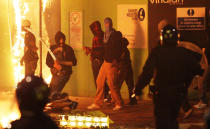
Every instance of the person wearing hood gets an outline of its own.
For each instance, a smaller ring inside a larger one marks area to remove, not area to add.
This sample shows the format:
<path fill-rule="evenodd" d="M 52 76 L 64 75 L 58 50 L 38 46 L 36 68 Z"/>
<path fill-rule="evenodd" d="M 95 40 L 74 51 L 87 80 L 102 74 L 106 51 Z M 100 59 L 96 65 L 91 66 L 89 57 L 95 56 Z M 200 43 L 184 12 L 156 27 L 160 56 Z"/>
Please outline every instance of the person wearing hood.
<path fill-rule="evenodd" d="M 53 60 L 53 59 L 49 52 L 48 52 L 47 56 L 46 61 L 47 66 L 51 69 L 52 77 L 50 84 L 51 93 L 51 97 L 56 94 L 60 94 L 68 80 L 69 80 L 72 73 L 72 66 L 75 66 L 77 63 L 73 48 L 68 45 L 65 43 L 66 39 L 65 35 L 60 31 L 58 31 L 55 36 L 55 42 L 57 43 L 50 48 L 56 58 L 56 60 Z"/>
<path fill-rule="evenodd" d="M 120 64 L 120 76 L 118 82 L 119 80 L 119 84 L 121 88 L 124 81 L 125 81 L 128 88 L 129 98 L 130 102 L 129 100 L 129 105 L 135 105 L 137 104 L 137 100 L 136 97 L 132 97 L 134 88 L 134 81 L 132 65 L 132 61 L 131 61 L 129 49 L 126 47 L 129 45 L 129 41 L 125 38 L 122 38 L 122 52 Z"/>
<path fill-rule="evenodd" d="M 96 82 L 98 75 L 100 69 L 102 65 L 104 60 L 103 58 L 104 54 L 103 41 L 104 32 L 102 31 L 101 24 L 99 21 L 94 21 L 90 26 L 90 30 L 91 30 L 94 36 L 92 41 L 92 45 L 91 49 L 90 47 L 86 47 L 82 48 L 85 50 L 86 55 L 90 55 L 90 57 L 92 64 L 92 69 L 94 77 L 96 87 L 97 89 L 97 86 Z M 107 101 L 108 101 L 110 97 L 109 96 L 109 89 L 107 84 L 105 81 L 105 93 L 104 100 Z"/>
<path fill-rule="evenodd" d="M 103 103 L 103 97 L 105 93 L 104 91 L 105 81 L 107 81 L 109 88 L 111 92 L 111 96 L 115 106 L 113 109 L 114 110 L 119 110 L 121 109 L 123 105 L 123 101 L 120 92 L 120 87 L 118 83 L 117 84 L 117 80 L 119 76 L 119 66 L 120 58 L 122 53 L 121 44 L 122 35 L 121 32 L 114 30 L 111 18 L 105 18 L 104 22 L 105 26 L 104 41 L 104 61 L 100 69 L 99 74 L 97 80 L 97 90 L 95 100 L 93 104 L 88 107 L 88 109 L 98 109 L 102 107 Z"/>
<path fill-rule="evenodd" d="M 182 102 L 185 92 L 186 87 L 194 76 L 198 75 L 202 76 L 204 71 L 198 61 L 194 57 L 194 52 L 182 47 L 178 47 L 178 33 L 175 27 L 170 25 L 166 25 L 162 30 L 162 34 L 163 40 L 162 45 L 157 47 L 153 49 L 148 58 L 143 68 L 143 71 L 139 77 L 136 84 L 135 95 L 141 95 L 143 90 L 150 82 L 153 77 L 154 79 L 153 96 L 154 106 L 154 110 L 156 129 L 177 129 L 179 128 L 178 124 L 177 119 Z"/>

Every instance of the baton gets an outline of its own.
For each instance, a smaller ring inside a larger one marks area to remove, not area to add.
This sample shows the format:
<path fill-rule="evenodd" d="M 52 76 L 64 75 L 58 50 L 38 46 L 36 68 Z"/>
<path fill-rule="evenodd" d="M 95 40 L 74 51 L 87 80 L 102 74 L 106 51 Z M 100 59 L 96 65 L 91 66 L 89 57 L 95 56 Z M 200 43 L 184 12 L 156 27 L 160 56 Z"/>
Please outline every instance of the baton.
<path fill-rule="evenodd" d="M 35 32 L 34 32 L 29 28 L 24 27 L 25 29 L 32 33 L 37 37 L 38 37 L 38 38 L 41 42 L 42 43 L 43 43 L 52 57 L 54 61 L 56 61 L 56 57 L 55 56 L 51 49 L 50 49 L 45 41 L 38 35 L 37 36 Z"/>

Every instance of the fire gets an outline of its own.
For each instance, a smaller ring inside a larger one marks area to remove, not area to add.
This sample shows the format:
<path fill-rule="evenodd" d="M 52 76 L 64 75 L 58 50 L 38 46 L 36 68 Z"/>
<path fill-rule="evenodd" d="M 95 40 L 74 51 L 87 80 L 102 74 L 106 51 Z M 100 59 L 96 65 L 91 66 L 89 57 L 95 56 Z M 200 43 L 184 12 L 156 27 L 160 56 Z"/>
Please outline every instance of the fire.
<path fill-rule="evenodd" d="M 25 16 L 20 13 L 23 12 L 23 14 L 25 14 L 29 11 L 27 4 L 24 4 L 23 9 L 25 10 L 22 10 L 20 4 L 20 0 L 13 0 L 13 5 L 15 13 L 16 32 L 15 33 L 16 36 L 15 37 L 14 43 L 12 47 L 12 60 L 14 68 L 15 84 L 16 84 L 21 80 L 24 78 L 24 65 L 23 67 L 20 63 L 22 57 L 24 53 L 24 33 L 21 26 L 23 25 L 21 23 L 24 17 Z"/>
<path fill-rule="evenodd" d="M 43 0 L 42 3 L 43 8 L 43 12 L 44 12 L 47 6 L 48 2 L 48 0 Z"/>
<path fill-rule="evenodd" d="M 24 54 L 24 37 L 25 33 L 22 30 L 22 22 L 24 19 L 28 19 L 29 18 L 25 16 L 27 15 L 28 17 L 28 14 L 30 11 L 29 7 L 27 3 L 22 1 L 23 0 L 13 0 L 13 5 L 15 16 L 15 37 L 13 41 L 12 50 L 12 61 L 14 68 L 14 72 L 15 84 L 16 84 L 24 78 L 24 65 L 23 67 L 20 63 L 21 59 Z M 43 69 L 45 73 L 44 77 L 47 83 L 49 84 L 51 79 L 51 75 L 50 72 L 45 72 L 48 70 Z M 42 0 L 43 12 L 44 12 L 49 3 L 48 0 Z M 36 1 L 39 2 L 38 0 Z"/>
<path fill-rule="evenodd" d="M 22 21 L 29 18 L 26 16 L 29 16 L 30 10 L 28 3 L 22 0 L 12 0 L 11 6 L 14 14 L 13 20 L 14 24 L 10 25 L 15 28 L 11 30 L 14 31 L 11 33 L 12 37 L 11 51 L 12 59 L 14 74 L 15 84 L 16 84 L 22 80 L 24 78 L 25 74 L 24 65 L 21 65 L 20 61 L 24 54 L 24 46 L 25 48 L 24 42 L 24 38 L 25 34 L 22 30 Z M 13 121 L 19 118 L 20 116 L 20 114 L 17 105 L 14 106 L 16 106 L 15 109 L 11 109 L 3 108 L 1 113 L 0 111 L 0 128 L 10 128 L 11 124 L 10 126 L 11 121 Z M 52 77 L 50 73 L 44 72 L 46 73 L 45 78 L 46 82 L 49 83 Z M 43 0 L 43 13 L 45 9 L 46 9 L 48 0 Z M 0 107 L 10 107 L 7 105 L 1 103 L 4 101 L 0 101 Z M 14 103 L 14 100 L 8 100 L 8 102 Z M 36 1 L 39 2 L 38 0 Z M 27 0 L 29 1 L 31 0 Z"/>

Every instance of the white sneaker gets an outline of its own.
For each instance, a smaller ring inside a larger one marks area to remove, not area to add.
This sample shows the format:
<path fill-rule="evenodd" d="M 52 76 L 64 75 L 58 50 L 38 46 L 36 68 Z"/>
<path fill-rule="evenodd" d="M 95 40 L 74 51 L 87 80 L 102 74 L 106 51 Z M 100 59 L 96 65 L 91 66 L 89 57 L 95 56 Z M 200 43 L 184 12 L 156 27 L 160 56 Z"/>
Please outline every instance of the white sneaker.
<path fill-rule="evenodd" d="M 92 110 L 96 109 L 100 109 L 101 107 L 99 105 L 93 104 L 89 106 L 88 105 L 87 109 Z"/>
<path fill-rule="evenodd" d="M 122 107 L 122 106 L 116 105 L 113 109 L 113 111 L 118 111 L 123 108 Z"/>
<path fill-rule="evenodd" d="M 199 103 L 193 106 L 195 108 L 200 110 L 206 108 L 207 106 L 208 105 L 200 101 Z"/>

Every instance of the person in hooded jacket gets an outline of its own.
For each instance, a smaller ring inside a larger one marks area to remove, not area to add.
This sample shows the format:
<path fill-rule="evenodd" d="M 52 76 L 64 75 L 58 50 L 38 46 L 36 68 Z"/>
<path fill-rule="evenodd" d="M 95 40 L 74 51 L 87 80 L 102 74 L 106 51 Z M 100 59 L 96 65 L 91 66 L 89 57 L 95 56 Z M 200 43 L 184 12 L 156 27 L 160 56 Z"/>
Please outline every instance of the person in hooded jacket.
<path fill-rule="evenodd" d="M 65 86 L 65 85 L 70 78 L 70 77 L 72 73 L 72 66 L 75 66 L 77 63 L 73 48 L 68 45 L 65 43 L 66 39 L 65 35 L 62 32 L 58 31 L 55 36 L 55 42 L 57 43 L 50 48 L 56 58 L 56 60 L 53 60 L 53 59 L 49 52 L 48 52 L 47 56 L 46 61 L 47 66 L 51 69 L 52 77 L 50 84 L 51 93 L 51 97 L 56 94 L 61 94 L 61 92 Z"/>
<path fill-rule="evenodd" d="M 114 28 L 113 30 L 113 26 L 111 18 L 105 18 L 104 22 L 105 26 L 104 41 L 104 61 L 100 69 L 97 80 L 97 90 L 95 100 L 93 104 L 89 106 L 88 105 L 88 109 L 98 109 L 102 107 L 103 103 L 103 97 L 105 93 L 104 91 L 105 81 L 107 81 L 109 88 L 111 92 L 112 101 L 114 102 L 115 106 L 113 109 L 114 110 L 119 110 L 121 109 L 123 105 L 123 101 L 120 92 L 120 87 L 118 83 L 117 84 L 117 80 L 119 77 L 119 66 L 120 58 L 122 54 L 121 43 L 122 36 L 121 32 L 117 31 Z"/>
<path fill-rule="evenodd" d="M 84 48 L 86 55 L 90 55 L 91 57 L 92 69 L 93 73 L 96 86 L 97 89 L 96 79 L 97 81 L 98 74 L 101 67 L 104 61 L 104 57 L 103 59 L 104 53 L 104 48 L 103 41 L 104 33 L 101 28 L 101 23 L 98 21 L 94 21 L 90 26 L 90 28 L 94 36 L 92 41 L 92 45 L 91 49 L 90 47 L 84 47 Z M 105 81 L 105 93 L 104 100 L 107 101 L 110 99 L 109 92 L 108 94 L 109 90 L 107 83 Z"/>
<path fill-rule="evenodd" d="M 132 61 L 131 61 L 129 49 L 126 47 L 129 45 L 129 41 L 125 38 L 122 38 L 122 53 L 120 61 L 120 76 L 118 82 L 119 80 L 119 84 L 121 88 L 124 81 L 125 81 L 128 88 L 129 98 L 130 102 L 129 100 L 129 105 L 135 105 L 137 104 L 137 100 L 136 97 L 132 97 L 134 88 L 134 81 L 132 65 Z"/>
<path fill-rule="evenodd" d="M 139 77 L 136 86 L 135 93 L 140 96 L 144 87 L 148 85 L 154 76 L 154 81 L 155 87 L 153 87 L 154 101 L 154 110 L 156 129 L 177 129 L 179 128 L 177 120 L 178 115 L 184 96 L 186 87 L 192 79 L 192 77 L 198 75 L 202 75 L 204 71 L 198 61 L 194 57 L 194 52 L 182 47 L 178 47 L 178 33 L 175 27 L 170 25 L 166 25 L 162 30 L 163 41 L 161 46 L 154 48 L 150 54 L 143 68 L 143 71 Z"/>

